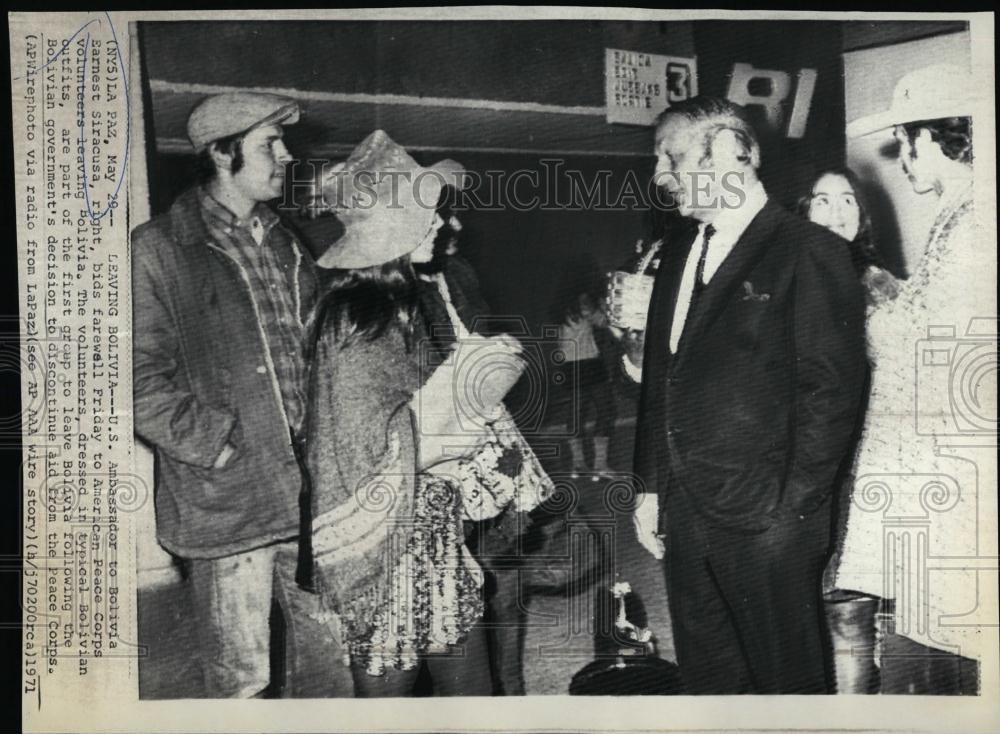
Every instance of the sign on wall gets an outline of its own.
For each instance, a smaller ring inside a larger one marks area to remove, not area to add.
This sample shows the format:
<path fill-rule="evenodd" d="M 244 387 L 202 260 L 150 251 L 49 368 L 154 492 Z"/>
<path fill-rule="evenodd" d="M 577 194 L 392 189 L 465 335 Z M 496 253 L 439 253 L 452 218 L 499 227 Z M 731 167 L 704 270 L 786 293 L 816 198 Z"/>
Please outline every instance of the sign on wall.
<path fill-rule="evenodd" d="M 779 129 L 787 122 L 785 133 L 787 138 L 803 138 L 810 111 L 818 74 L 816 69 L 803 68 L 798 71 L 791 111 L 786 114 L 787 100 L 792 90 L 792 82 L 790 73 L 779 70 L 759 69 L 750 64 L 736 63 L 733 67 L 726 99 L 743 106 L 758 105 L 763 109 L 768 123 L 771 127 Z M 764 93 L 753 93 L 753 82 L 765 81 Z"/>
<path fill-rule="evenodd" d="M 658 114 L 671 105 L 697 95 L 697 78 L 696 59 L 644 53 L 606 48 L 606 106 L 608 122 L 652 126 Z"/>

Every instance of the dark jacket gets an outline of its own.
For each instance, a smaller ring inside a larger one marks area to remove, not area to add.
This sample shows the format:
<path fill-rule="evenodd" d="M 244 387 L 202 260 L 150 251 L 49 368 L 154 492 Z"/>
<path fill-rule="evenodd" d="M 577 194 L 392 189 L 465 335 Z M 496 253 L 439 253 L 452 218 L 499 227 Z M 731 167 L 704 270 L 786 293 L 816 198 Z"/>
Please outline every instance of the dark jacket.
<path fill-rule="evenodd" d="M 224 556 L 297 535 L 301 475 L 292 447 L 276 378 L 246 278 L 234 259 L 220 251 L 203 222 L 197 188 L 181 194 L 168 212 L 137 228 L 132 234 L 134 427 L 137 434 L 155 448 L 155 496 L 158 539 L 165 548 L 183 557 L 208 558 Z M 270 236 L 287 238 L 292 256 L 282 265 L 296 274 L 302 320 L 307 320 L 316 298 L 316 274 L 311 259 L 287 230 L 277 223 Z M 238 450 L 223 469 L 211 468 L 227 441 Z"/>
<path fill-rule="evenodd" d="M 750 531 L 764 530 L 777 520 L 809 513 L 823 503 L 848 452 L 861 398 L 865 366 L 863 296 L 846 249 L 839 237 L 768 202 L 752 222 L 707 286 L 695 308 L 687 316 L 687 325 L 676 355 L 669 354 L 669 338 L 679 283 L 695 234 L 690 228 L 665 244 L 650 307 L 637 431 L 635 469 L 644 491 L 685 491 L 710 524 Z"/>

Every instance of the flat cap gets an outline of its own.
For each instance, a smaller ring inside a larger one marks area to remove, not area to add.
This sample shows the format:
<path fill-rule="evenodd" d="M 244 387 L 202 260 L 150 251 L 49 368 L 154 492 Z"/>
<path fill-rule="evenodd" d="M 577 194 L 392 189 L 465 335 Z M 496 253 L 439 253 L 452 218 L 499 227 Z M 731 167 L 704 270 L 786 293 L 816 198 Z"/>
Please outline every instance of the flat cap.
<path fill-rule="evenodd" d="M 210 96 L 200 102 L 191 112 L 187 124 L 188 137 L 196 151 L 200 151 L 213 141 L 267 124 L 294 124 L 299 118 L 298 104 L 290 98 L 272 94 L 252 92 L 234 92 Z"/>

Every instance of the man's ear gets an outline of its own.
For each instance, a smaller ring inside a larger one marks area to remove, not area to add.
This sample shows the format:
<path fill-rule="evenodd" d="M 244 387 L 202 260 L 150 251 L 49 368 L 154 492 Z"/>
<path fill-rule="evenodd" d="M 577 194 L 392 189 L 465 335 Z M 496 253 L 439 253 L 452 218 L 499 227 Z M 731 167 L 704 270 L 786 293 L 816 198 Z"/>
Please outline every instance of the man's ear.
<path fill-rule="evenodd" d="M 747 141 L 734 130 L 726 128 L 716 132 L 710 146 L 710 153 L 712 161 L 718 166 L 736 170 L 748 166 L 757 169 L 759 161 L 753 150 L 747 146 Z"/>
<path fill-rule="evenodd" d="M 217 170 L 221 172 L 223 171 L 227 172 L 231 171 L 233 156 L 227 154 L 221 151 L 216 143 L 209 144 L 208 151 Z"/>

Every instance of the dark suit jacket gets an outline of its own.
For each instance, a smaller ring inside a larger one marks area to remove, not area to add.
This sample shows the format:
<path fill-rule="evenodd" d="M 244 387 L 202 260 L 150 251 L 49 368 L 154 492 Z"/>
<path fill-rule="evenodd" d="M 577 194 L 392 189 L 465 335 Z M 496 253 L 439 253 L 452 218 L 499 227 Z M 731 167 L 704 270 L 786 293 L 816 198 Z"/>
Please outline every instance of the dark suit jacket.
<path fill-rule="evenodd" d="M 669 352 L 670 331 L 682 272 L 696 233 L 690 228 L 666 243 L 651 302 L 646 337 L 642 388 L 638 419 L 635 469 L 643 491 L 684 491 L 711 525 L 749 531 L 765 530 L 776 521 L 812 512 L 826 500 L 849 449 L 861 398 L 865 365 L 863 295 L 842 240 L 827 230 L 792 215 L 770 200 L 746 230 L 690 312 L 676 356 Z"/>

